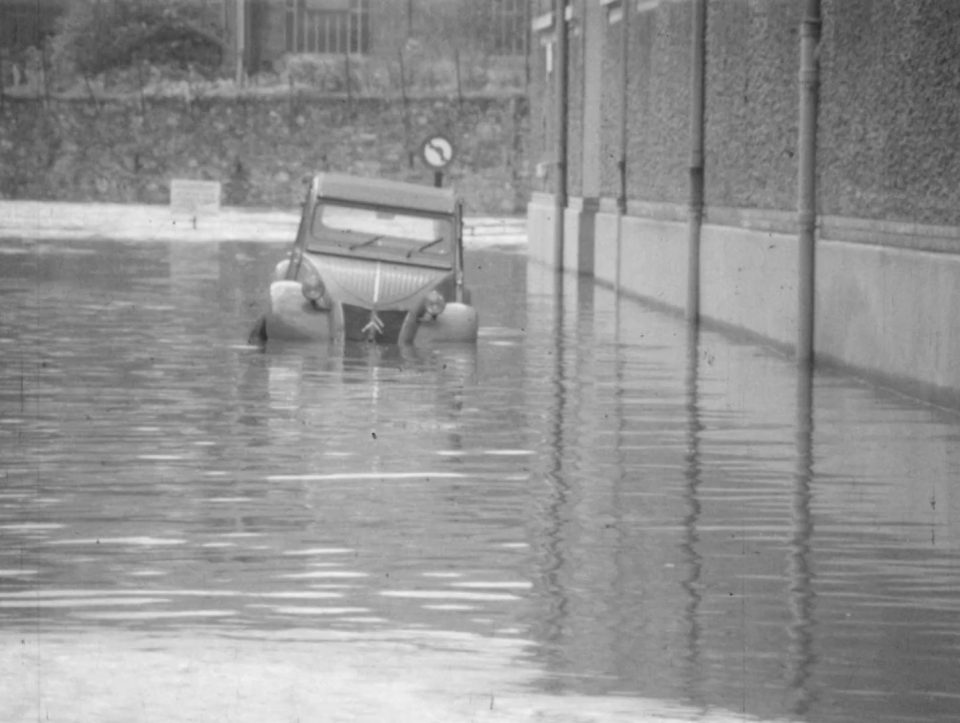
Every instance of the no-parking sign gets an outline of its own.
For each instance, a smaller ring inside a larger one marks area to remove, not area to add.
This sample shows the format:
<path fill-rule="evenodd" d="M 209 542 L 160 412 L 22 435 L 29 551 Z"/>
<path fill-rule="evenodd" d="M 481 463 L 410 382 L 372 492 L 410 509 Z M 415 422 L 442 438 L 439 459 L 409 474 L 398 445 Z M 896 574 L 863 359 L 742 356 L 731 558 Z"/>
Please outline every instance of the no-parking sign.
<path fill-rule="evenodd" d="M 421 156 L 427 165 L 436 170 L 440 170 L 446 167 L 453 159 L 455 155 L 455 150 L 451 141 L 446 137 L 439 134 L 435 134 L 425 140 L 421 147 Z"/>

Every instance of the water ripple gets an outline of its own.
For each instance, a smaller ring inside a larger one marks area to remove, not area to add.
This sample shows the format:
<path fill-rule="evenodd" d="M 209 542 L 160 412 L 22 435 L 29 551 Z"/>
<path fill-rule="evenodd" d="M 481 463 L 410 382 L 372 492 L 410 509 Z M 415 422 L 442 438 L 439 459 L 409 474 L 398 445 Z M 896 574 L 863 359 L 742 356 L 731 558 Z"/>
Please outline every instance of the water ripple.
<path fill-rule="evenodd" d="M 0 274 L 4 305 L 0 386 L 0 625 L 10 636 L 0 660 L 0 698 L 18 701 L 18 721 L 42 718 L 38 706 L 89 712 L 83 719 L 134 719 L 146 699 L 174 720 L 181 712 L 155 700 L 168 683 L 197 719 L 275 720 L 276 710 L 231 708 L 237 690 L 284 691 L 344 702 L 343 717 L 399 680 L 420 691 L 423 672 L 433 670 L 439 691 L 466 675 L 461 708 L 438 706 L 436 720 L 766 720 L 942 722 L 959 720 L 960 577 L 959 418 L 823 370 L 805 382 L 788 359 L 705 330 L 693 339 L 682 321 L 578 279 L 545 272 L 517 255 L 493 251 L 471 253 L 469 280 L 484 323 L 476 348 L 392 349 L 368 346 L 271 348 L 265 353 L 241 343 L 262 304 L 275 250 L 252 244 L 37 244 L 9 241 Z M 365 675 L 364 697 L 322 688 Z M 524 671 L 512 704 L 499 696 Z"/>

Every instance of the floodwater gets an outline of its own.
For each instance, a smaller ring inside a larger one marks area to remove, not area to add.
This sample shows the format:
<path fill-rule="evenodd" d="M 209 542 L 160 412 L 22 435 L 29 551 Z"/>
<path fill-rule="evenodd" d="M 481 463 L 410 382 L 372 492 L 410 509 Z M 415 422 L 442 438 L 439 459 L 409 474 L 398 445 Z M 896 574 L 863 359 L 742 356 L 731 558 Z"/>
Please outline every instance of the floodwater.
<path fill-rule="evenodd" d="M 284 249 L 267 244 L 10 241 L 0 243 L 0 696 L 4 721 L 743 721 L 956 721 L 960 711 L 960 417 L 827 371 L 799 380 L 791 362 L 774 352 L 708 331 L 690 339 L 681 320 L 573 278 L 556 279 L 513 249 L 468 249 L 468 276 L 482 319 L 477 347 L 424 350 L 286 347 L 261 351 L 243 342 L 266 297 L 265 279 Z"/>

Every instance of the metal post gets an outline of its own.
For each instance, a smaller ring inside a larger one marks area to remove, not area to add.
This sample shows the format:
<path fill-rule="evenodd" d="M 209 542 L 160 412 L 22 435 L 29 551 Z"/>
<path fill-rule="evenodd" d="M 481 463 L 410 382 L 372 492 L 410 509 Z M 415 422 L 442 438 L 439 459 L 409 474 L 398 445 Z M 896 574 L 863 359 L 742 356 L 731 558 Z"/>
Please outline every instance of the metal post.
<path fill-rule="evenodd" d="M 688 268 L 686 318 L 692 324 L 699 323 L 700 307 L 700 253 L 704 198 L 704 137 L 705 91 L 706 0 L 694 0 L 692 26 L 691 125 L 690 129 L 691 151 L 689 172 L 690 176 L 690 193 L 688 239 Z"/>
<path fill-rule="evenodd" d="M 628 195 L 627 180 L 628 132 L 629 32 L 630 1 L 621 4 L 621 40 L 620 75 L 621 107 L 620 130 L 620 156 L 618 163 L 619 181 L 620 185 L 618 203 L 619 214 L 618 219 L 614 285 L 616 290 L 620 291 L 622 258 L 623 226 L 624 218 L 627 212 L 627 199 Z"/>
<path fill-rule="evenodd" d="M 235 9 L 236 7 L 236 75 L 235 79 L 237 86 L 243 86 L 245 71 L 244 64 L 244 58 L 246 51 L 246 31 L 245 4 L 246 0 L 236 0 Z"/>
<path fill-rule="evenodd" d="M 348 38 L 347 49 L 345 53 L 345 78 L 347 95 L 348 111 L 350 118 L 353 119 L 355 115 L 354 110 L 354 106 L 352 86 L 352 72 L 349 47 L 349 33 Z"/>
<path fill-rule="evenodd" d="M 555 226 L 556 235 L 554 248 L 556 256 L 555 262 L 556 270 L 562 271 L 564 264 L 564 211 L 567 205 L 567 146 L 568 90 L 568 30 L 566 16 L 566 0 L 554 0 L 554 21 L 556 37 L 555 79 L 556 83 L 556 110 L 557 128 L 556 145 L 557 171 L 556 202 L 558 217 Z"/>
<path fill-rule="evenodd" d="M 409 99 L 407 95 L 403 46 L 402 45 L 398 50 L 401 92 L 403 108 L 404 144 L 408 154 L 408 163 L 410 168 L 414 168 L 414 161 L 415 155 L 411 148 L 411 136 L 409 103 Z"/>
<path fill-rule="evenodd" d="M 820 0 L 807 0 L 804 19 L 801 26 L 798 161 L 798 219 L 799 227 L 798 250 L 798 320 L 796 358 L 799 364 L 810 365 L 814 359 L 815 279 L 816 176 L 816 138 L 818 107 L 819 79 L 818 49 L 821 32 L 821 13 Z"/>
<path fill-rule="evenodd" d="M 5 110 L 5 81 L 3 57 L 3 52 L 0 50 L 0 114 Z M 6 5 L 0 4 L 0 28 L 6 25 Z"/>
<path fill-rule="evenodd" d="M 464 289 L 463 254 L 463 201 L 458 201 L 456 205 L 456 216 L 455 221 L 457 238 L 455 248 L 454 268 L 456 269 L 455 274 L 455 299 L 457 303 L 462 303 L 464 299 Z"/>

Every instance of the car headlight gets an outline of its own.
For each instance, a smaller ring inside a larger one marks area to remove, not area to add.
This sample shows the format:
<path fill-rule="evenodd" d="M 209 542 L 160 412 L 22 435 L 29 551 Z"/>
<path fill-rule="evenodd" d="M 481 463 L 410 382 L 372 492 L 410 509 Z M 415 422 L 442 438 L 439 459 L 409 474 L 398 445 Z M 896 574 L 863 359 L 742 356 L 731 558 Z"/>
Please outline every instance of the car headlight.
<path fill-rule="evenodd" d="M 277 264 L 273 272 L 273 281 L 280 281 L 287 278 L 287 274 L 290 264 L 290 260 L 286 257 Z"/>
<path fill-rule="evenodd" d="M 427 296 L 425 302 L 425 312 L 435 319 L 438 316 L 444 311 L 446 304 L 446 300 L 440 292 L 434 289 Z"/>
<path fill-rule="evenodd" d="M 311 275 L 306 279 L 301 281 L 301 288 L 303 296 L 310 301 L 317 302 L 321 300 L 325 294 L 326 290 L 323 282 L 318 275 Z"/>
<path fill-rule="evenodd" d="M 319 308 L 326 308 L 329 302 L 325 303 L 326 287 L 315 265 L 298 251 L 294 251 L 291 256 L 280 261 L 276 266 L 273 273 L 273 281 L 281 281 L 290 279 L 291 265 L 296 263 L 296 272 L 292 279 L 300 283 L 303 297 Z"/>

